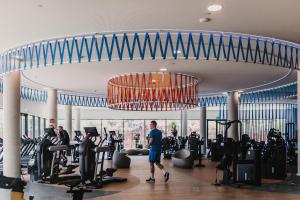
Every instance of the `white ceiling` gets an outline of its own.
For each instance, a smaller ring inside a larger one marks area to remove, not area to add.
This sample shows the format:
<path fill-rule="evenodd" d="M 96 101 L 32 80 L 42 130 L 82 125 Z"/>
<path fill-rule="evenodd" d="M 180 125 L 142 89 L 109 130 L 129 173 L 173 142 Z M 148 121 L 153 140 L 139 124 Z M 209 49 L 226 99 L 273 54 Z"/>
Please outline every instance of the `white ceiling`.
<path fill-rule="evenodd" d="M 177 72 L 182 72 L 194 75 L 200 79 L 200 94 L 217 93 L 221 93 L 225 91 L 242 90 L 246 88 L 253 87 L 266 84 L 279 79 L 289 73 L 289 69 L 270 66 L 257 65 L 242 63 L 217 61 L 195 60 L 178 60 L 174 61 L 162 60 L 136 60 L 134 61 L 125 60 L 118 61 L 95 63 L 69 64 L 64 65 L 24 71 L 25 76 L 24 81 L 26 85 L 33 83 L 29 80 L 35 81 L 33 85 L 37 86 L 57 88 L 64 90 L 89 93 L 106 94 L 106 85 L 109 79 L 113 76 L 120 74 L 139 72 L 159 71 L 162 67 L 166 68 L 170 71 Z M 292 72 L 287 78 L 271 85 L 272 86 L 288 83 L 296 79 L 296 73 Z M 261 89 L 266 87 L 262 87 L 258 89 Z"/>
<path fill-rule="evenodd" d="M 300 16 L 299 12 L 300 0 L 250 0 L 136 0 L 35 0 L 0 0 L 0 25 L 1 29 L 0 50 L 16 46 L 33 41 L 62 36 L 91 32 L 155 29 L 215 30 L 248 33 L 273 37 L 292 41 L 300 43 Z M 287 73 L 287 69 L 275 68 L 268 66 L 252 66 L 251 64 L 197 61 L 178 61 L 173 65 L 168 61 L 137 61 L 131 62 L 123 61 L 121 62 L 66 65 L 42 69 L 25 72 L 26 76 L 35 81 L 45 85 L 65 89 L 88 92 L 104 93 L 107 79 L 117 73 L 139 71 L 154 71 L 167 64 L 173 71 L 188 72 L 198 74 L 202 81 L 200 88 L 202 93 L 218 92 L 238 89 L 263 84 L 277 79 Z M 209 14 L 206 9 L 208 5 L 218 1 L 225 8 L 220 12 Z M 208 17 L 212 19 L 209 23 L 199 23 L 200 17 Z M 290 77 L 279 84 L 295 81 L 295 72 Z"/>

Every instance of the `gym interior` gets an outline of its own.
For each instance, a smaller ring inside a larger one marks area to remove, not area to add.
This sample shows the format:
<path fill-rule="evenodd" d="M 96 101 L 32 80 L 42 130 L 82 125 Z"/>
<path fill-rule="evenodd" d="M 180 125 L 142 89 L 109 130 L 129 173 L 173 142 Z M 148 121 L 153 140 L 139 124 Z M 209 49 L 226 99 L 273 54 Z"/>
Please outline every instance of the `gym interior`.
<path fill-rule="evenodd" d="M 299 101 L 297 86 L 300 79 L 299 68 L 300 32 L 300 2 L 295 0 L 276 1 L 272 0 L 186 0 L 131 0 L 121 1 L 103 0 L 99 1 L 59 0 L 2 0 L 0 8 L 0 24 L 1 28 L 0 47 L 0 194 L 0 200 L 47 199 L 111 199 L 267 199 L 300 199 L 300 157 L 298 153 L 300 117 L 298 110 Z M 153 163 L 155 171 L 149 171 Z"/>

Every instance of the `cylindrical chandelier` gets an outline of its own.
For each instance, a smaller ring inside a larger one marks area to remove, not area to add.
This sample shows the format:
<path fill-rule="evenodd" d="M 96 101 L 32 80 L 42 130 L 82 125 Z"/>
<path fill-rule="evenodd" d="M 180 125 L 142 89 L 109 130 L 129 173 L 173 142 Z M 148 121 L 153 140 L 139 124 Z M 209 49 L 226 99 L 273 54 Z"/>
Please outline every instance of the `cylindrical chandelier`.
<path fill-rule="evenodd" d="M 107 89 L 108 107 L 112 109 L 124 110 L 139 111 L 179 110 L 187 108 L 193 108 L 197 106 L 197 102 L 199 90 L 199 82 L 197 78 L 193 76 L 185 74 L 168 72 L 169 73 L 159 72 L 143 72 L 145 73 L 128 74 L 112 77 L 108 82 Z"/>

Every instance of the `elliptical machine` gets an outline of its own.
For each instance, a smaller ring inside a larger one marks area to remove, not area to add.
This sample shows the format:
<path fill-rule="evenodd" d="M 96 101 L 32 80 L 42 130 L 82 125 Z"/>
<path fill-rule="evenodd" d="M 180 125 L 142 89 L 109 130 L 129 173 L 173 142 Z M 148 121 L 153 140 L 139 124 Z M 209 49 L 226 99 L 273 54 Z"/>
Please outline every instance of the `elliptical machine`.
<path fill-rule="evenodd" d="M 115 182 L 123 182 L 127 181 L 127 178 L 113 177 L 113 173 L 117 170 L 113 168 L 108 168 L 104 171 L 104 163 L 105 153 L 112 151 L 112 147 L 106 146 L 103 145 L 105 140 L 101 138 L 97 146 L 95 143 L 96 139 L 95 138 L 99 136 L 96 127 L 85 127 L 86 137 L 80 145 L 79 149 L 80 151 L 80 170 L 81 180 L 82 184 L 92 188 L 101 188 L 105 184 Z M 101 156 L 100 169 L 98 173 L 98 166 L 99 162 L 98 161 Z"/>
<path fill-rule="evenodd" d="M 72 165 L 68 165 L 66 169 L 62 170 L 59 168 L 60 154 L 61 151 L 65 151 L 71 149 L 65 145 L 54 145 L 50 139 L 57 136 L 53 128 L 44 128 L 45 134 L 43 139 L 37 144 L 36 153 L 34 157 L 29 161 L 28 168 L 28 172 L 32 181 L 39 181 L 42 183 L 48 183 L 52 184 L 57 183 L 65 179 L 69 179 L 78 178 L 78 176 L 71 176 L 59 177 L 59 175 L 67 174 L 71 174 L 77 166 Z"/>
<path fill-rule="evenodd" d="M 53 128 L 45 128 L 44 130 L 45 134 L 42 140 L 37 144 L 35 157 L 34 157 L 29 160 L 28 167 L 28 173 L 30 174 L 30 178 L 32 181 L 36 181 L 40 179 L 42 179 L 49 176 L 51 172 L 51 163 L 53 158 L 53 154 L 49 151 L 49 147 L 55 145 L 51 142 L 51 138 L 56 137 L 56 134 Z"/>

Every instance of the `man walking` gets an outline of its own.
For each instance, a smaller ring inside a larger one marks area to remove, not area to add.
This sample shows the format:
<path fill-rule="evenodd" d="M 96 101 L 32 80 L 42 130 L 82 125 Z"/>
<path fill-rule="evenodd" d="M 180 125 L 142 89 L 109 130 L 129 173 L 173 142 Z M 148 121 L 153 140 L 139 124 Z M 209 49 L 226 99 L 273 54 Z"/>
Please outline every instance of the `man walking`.
<path fill-rule="evenodd" d="M 165 181 L 166 183 L 169 179 L 169 173 L 165 171 L 164 167 L 160 162 L 161 155 L 162 141 L 162 132 L 156 128 L 157 126 L 157 122 L 155 121 L 151 121 L 150 126 L 151 132 L 150 130 L 149 138 L 149 142 L 148 147 L 150 147 L 149 158 L 150 168 L 151 176 L 145 181 L 150 182 L 155 182 L 155 178 L 154 175 L 155 169 L 154 164 L 156 164 L 156 165 L 163 173 Z"/>

